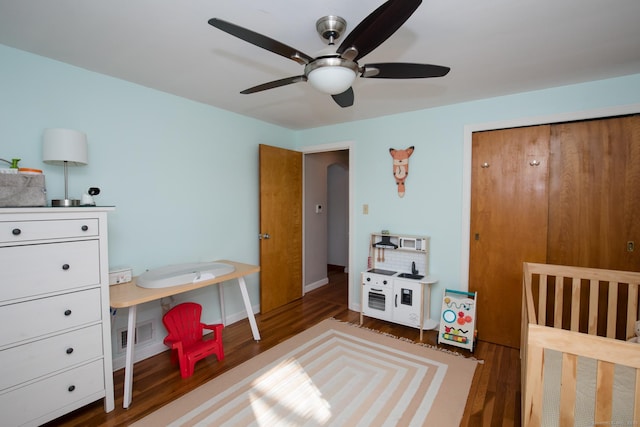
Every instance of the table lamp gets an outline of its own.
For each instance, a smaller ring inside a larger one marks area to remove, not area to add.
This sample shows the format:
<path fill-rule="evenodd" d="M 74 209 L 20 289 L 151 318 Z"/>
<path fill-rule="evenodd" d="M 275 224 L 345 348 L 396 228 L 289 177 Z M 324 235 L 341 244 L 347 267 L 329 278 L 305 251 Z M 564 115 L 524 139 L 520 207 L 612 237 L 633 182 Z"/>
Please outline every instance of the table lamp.
<path fill-rule="evenodd" d="M 64 166 L 64 188 L 65 190 L 64 199 L 56 199 L 52 200 L 52 207 L 64 207 L 79 206 L 80 201 L 76 199 L 69 199 L 68 194 L 68 166 L 80 166 L 88 164 L 88 147 L 86 134 L 79 131 L 67 129 L 45 129 L 43 137 L 43 162 L 49 164 Z"/>

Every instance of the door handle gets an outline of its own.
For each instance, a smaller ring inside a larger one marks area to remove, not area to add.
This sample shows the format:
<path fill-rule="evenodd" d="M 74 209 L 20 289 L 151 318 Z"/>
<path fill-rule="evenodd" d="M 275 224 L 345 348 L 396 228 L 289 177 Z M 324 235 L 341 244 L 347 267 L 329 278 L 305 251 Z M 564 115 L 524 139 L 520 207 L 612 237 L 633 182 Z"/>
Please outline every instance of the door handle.
<path fill-rule="evenodd" d="M 266 239 L 264 240 L 270 239 L 270 235 L 267 233 L 263 233 L 265 234 L 259 234 L 259 236 L 258 234 L 259 240 Z"/>

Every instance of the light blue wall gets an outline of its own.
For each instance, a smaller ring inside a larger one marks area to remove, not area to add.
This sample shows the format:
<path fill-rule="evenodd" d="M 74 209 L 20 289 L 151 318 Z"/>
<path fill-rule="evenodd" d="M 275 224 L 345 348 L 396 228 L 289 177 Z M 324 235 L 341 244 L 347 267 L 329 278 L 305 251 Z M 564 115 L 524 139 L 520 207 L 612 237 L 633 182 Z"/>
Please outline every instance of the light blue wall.
<path fill-rule="evenodd" d="M 50 127 L 72 128 L 86 132 L 89 140 L 89 166 L 69 168 L 69 194 L 78 197 L 90 186 L 101 187 L 102 193 L 95 198 L 99 205 L 116 205 L 116 211 L 110 215 L 110 260 L 113 265 L 130 265 L 136 274 L 153 267 L 177 262 L 209 260 L 224 257 L 244 262 L 257 263 L 258 203 L 258 144 L 263 143 L 287 147 L 291 146 L 293 136 L 289 130 L 161 92 L 9 48 L 0 45 L 0 117 L 0 158 L 22 158 L 20 166 L 40 168 L 45 172 L 49 198 L 63 196 L 63 168 L 44 164 L 41 160 L 41 137 L 43 129 Z"/>
<path fill-rule="evenodd" d="M 367 268 L 369 233 L 387 229 L 395 233 L 431 235 L 430 273 L 440 278 L 431 307 L 434 314 L 440 310 L 439 298 L 444 287 L 460 289 L 467 280 L 462 277 L 463 197 L 464 126 L 546 116 L 640 103 L 640 74 L 625 77 L 494 98 L 368 120 L 295 132 L 297 147 L 301 147 L 344 141 L 355 141 L 355 168 L 349 172 L 355 175 L 354 207 L 354 259 L 356 273 Z M 403 149 L 413 145 L 416 149 L 410 159 L 410 172 L 406 182 L 406 194 L 402 199 L 397 196 L 389 148 Z M 353 274 L 351 286 L 359 296 L 358 274 Z M 369 204 L 369 214 L 363 215 L 363 204 Z M 355 109 L 358 102 L 356 90 Z"/>
<path fill-rule="evenodd" d="M 44 164 L 41 160 L 41 135 L 46 127 L 76 128 L 87 133 L 89 144 L 89 166 L 69 168 L 69 194 L 77 199 L 91 185 L 102 189 L 96 200 L 99 205 L 115 205 L 117 210 L 109 215 L 109 253 L 111 266 L 131 266 L 137 275 L 150 268 L 176 263 L 227 259 L 254 264 L 259 264 L 258 241 L 258 143 L 291 148 L 294 134 L 289 130 L 178 97 L 0 45 L 0 158 L 21 158 L 20 166 L 44 169 L 49 198 L 61 198 L 64 193 L 63 168 Z M 243 308 L 237 286 L 227 286 L 225 292 L 228 314 L 241 313 Z M 259 302 L 258 275 L 246 278 L 253 304 Z M 159 303 L 139 312 L 139 320 L 158 317 Z M 217 304 L 207 304 L 209 321 L 219 318 Z M 217 293 L 211 288 L 202 298 L 217 300 Z M 115 330 L 126 321 L 118 318 Z"/>
<path fill-rule="evenodd" d="M 301 131 L 293 131 L 0 45 L 0 158 L 22 157 L 21 166 L 44 169 L 50 197 L 61 197 L 63 189 L 62 168 L 41 163 L 41 134 L 46 127 L 63 127 L 86 131 L 90 141 L 89 165 L 70 169 L 70 194 L 77 197 L 91 185 L 103 189 L 96 202 L 117 207 L 109 216 L 110 265 L 129 265 L 137 275 L 149 268 L 174 263 L 224 258 L 258 264 L 258 204 L 257 147 L 259 143 L 291 148 L 355 140 L 354 156 L 355 256 L 356 273 L 366 267 L 368 233 L 383 229 L 431 236 L 431 272 L 441 278 L 441 286 L 458 287 L 461 282 L 463 143 L 465 125 L 640 103 L 640 75 L 625 77 L 472 102 L 387 117 Z M 405 148 L 414 144 L 405 198 L 397 198 L 388 148 Z M 234 287 L 225 290 L 229 313 L 241 312 L 241 301 Z M 248 278 L 251 300 L 258 303 L 258 277 Z M 158 306 L 139 313 L 139 319 L 157 317 Z M 206 304 L 210 309 L 208 321 L 218 316 L 214 304 Z M 217 298 L 212 291 L 193 298 Z M 369 215 L 362 215 L 362 204 L 369 204 Z M 116 320 L 115 330 L 122 326 L 122 319 Z"/>

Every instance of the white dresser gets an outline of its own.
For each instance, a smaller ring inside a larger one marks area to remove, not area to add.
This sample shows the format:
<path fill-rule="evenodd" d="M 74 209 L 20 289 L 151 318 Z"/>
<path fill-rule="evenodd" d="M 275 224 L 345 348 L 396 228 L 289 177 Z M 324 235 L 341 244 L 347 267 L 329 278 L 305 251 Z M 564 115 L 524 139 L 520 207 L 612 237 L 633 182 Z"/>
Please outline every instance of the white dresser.
<path fill-rule="evenodd" d="M 39 425 L 103 397 L 106 413 L 114 409 L 114 402 L 109 301 L 107 229 L 107 212 L 114 208 L 0 208 L 0 410 L 3 426 Z"/>

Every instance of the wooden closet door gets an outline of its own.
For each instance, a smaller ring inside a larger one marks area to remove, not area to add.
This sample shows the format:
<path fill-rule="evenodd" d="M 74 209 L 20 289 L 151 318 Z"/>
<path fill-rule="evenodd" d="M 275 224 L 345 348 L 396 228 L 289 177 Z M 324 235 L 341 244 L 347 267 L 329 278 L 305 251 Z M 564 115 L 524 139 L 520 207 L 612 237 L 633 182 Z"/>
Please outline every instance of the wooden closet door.
<path fill-rule="evenodd" d="M 640 223 L 638 216 L 640 205 L 640 116 L 614 118 L 553 125 L 550 144 L 551 148 L 550 196 L 552 201 L 549 210 L 548 263 L 619 270 L 640 271 L 640 242 Z M 618 339 L 626 339 L 626 314 L 624 309 L 628 295 L 626 286 L 618 288 L 618 327 L 615 334 Z M 570 322 L 570 289 L 565 289 L 565 315 L 563 322 L 567 326 Z M 608 296 L 601 290 L 599 297 L 599 312 L 607 311 Z M 589 322 L 587 310 L 581 310 L 580 329 L 586 332 Z M 597 325 L 599 333 L 605 333 L 607 327 L 604 316 L 599 316 Z M 582 306 L 587 307 L 589 295 L 584 291 L 581 296 Z"/>
<path fill-rule="evenodd" d="M 478 292 L 477 313 L 477 326 L 479 339 L 516 348 L 520 347 L 520 327 L 522 296 L 522 265 L 523 261 L 542 262 L 546 260 L 548 196 L 548 160 L 550 125 L 536 126 L 474 133 L 472 141 L 472 164 L 469 290 Z"/>
<path fill-rule="evenodd" d="M 640 271 L 640 116 L 625 117 L 558 124 L 552 127 L 550 146 L 552 154 L 550 160 L 550 192 L 552 199 L 549 208 L 548 263 L 620 270 Z M 630 252 L 629 242 L 634 246 Z"/>

